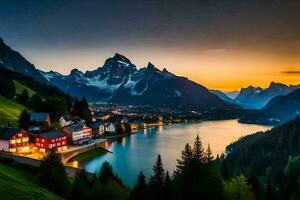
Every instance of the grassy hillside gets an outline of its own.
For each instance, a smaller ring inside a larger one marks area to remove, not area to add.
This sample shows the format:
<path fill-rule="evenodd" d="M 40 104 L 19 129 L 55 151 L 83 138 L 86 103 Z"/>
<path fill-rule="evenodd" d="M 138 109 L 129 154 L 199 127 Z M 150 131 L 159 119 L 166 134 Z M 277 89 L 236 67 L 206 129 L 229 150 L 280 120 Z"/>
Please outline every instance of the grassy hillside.
<path fill-rule="evenodd" d="M 20 199 L 25 200 L 29 199 L 36 200 L 41 200 L 45 199 L 49 200 L 53 199 L 62 199 L 44 188 L 39 186 L 34 174 L 27 171 L 11 167 L 5 165 L 0 163 L 0 192 L 1 196 L 0 199 L 3 200 L 13 199 L 16 200 Z"/>
<path fill-rule="evenodd" d="M 2 126 L 6 126 L 8 123 L 9 122 L 11 126 L 17 126 L 18 124 L 18 120 L 19 116 L 24 108 L 25 110 L 25 107 L 19 104 L 0 95 L 0 127 Z M 19 95 L 26 89 L 28 91 L 29 97 L 30 97 L 36 93 L 36 92 L 32 90 L 23 84 L 20 83 L 20 82 L 13 80 L 13 81 L 15 88 L 16 94 Z"/>
<path fill-rule="evenodd" d="M 12 125 L 14 126 L 17 125 L 18 118 L 24 108 L 23 106 L 8 99 L 0 95 L 0 126 L 6 126 L 8 122 Z"/>
<path fill-rule="evenodd" d="M 20 83 L 20 82 L 13 80 L 13 81 L 15 88 L 16 94 L 19 95 L 25 90 L 23 89 L 27 89 L 29 96 L 29 97 L 33 96 L 36 92 L 29 88 L 23 84 Z"/>

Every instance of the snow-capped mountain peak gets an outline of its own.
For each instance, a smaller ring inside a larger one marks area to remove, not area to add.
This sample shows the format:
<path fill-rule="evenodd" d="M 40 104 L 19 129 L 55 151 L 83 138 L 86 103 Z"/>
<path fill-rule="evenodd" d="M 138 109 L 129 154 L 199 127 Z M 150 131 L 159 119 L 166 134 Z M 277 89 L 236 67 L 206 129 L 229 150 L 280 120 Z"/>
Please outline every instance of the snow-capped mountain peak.
<path fill-rule="evenodd" d="M 73 69 L 69 75 L 65 76 L 51 72 L 44 72 L 43 74 L 52 84 L 57 86 L 64 91 L 74 96 L 81 97 L 85 96 L 90 101 L 107 101 L 117 103 L 131 104 L 160 105 L 185 105 L 188 107 L 214 108 L 221 107 L 232 107 L 218 97 L 210 92 L 204 87 L 185 78 L 176 76 L 165 69 L 162 71 L 149 61 L 146 67 L 138 69 L 136 67 L 128 58 L 118 53 L 117 52 L 114 56 L 107 59 L 102 67 L 99 67 L 95 70 L 83 73 L 77 69 Z"/>
<path fill-rule="evenodd" d="M 259 109 L 266 105 L 271 99 L 277 96 L 281 95 L 285 95 L 300 87 L 294 86 L 288 86 L 284 84 L 281 83 L 271 82 L 268 88 L 263 89 L 259 87 L 256 87 L 250 86 L 246 88 L 242 88 L 239 94 L 235 99 L 236 103 L 244 107 L 245 108 L 250 108 Z"/>

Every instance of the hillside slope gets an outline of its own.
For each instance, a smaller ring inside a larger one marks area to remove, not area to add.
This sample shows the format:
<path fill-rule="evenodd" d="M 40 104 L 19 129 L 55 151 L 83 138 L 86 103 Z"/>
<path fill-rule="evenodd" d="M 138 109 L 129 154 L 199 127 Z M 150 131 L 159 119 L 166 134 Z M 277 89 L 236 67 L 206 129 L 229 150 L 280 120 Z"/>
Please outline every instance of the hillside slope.
<path fill-rule="evenodd" d="M 30 90 L 29 94 L 31 90 L 39 94 L 39 95 L 44 97 L 53 96 L 61 97 L 70 98 L 70 96 L 60 90 L 55 86 L 50 85 L 45 83 L 42 83 L 29 76 L 24 75 L 24 74 L 13 71 L 4 67 L 3 67 L 0 62 L 0 79 L 2 79 L 11 80 L 15 82 L 17 81 L 20 84 L 17 84 L 17 85 L 16 92 L 18 92 L 18 89 L 21 90 L 25 88 Z"/>
<path fill-rule="evenodd" d="M 35 175 L 29 172 L 11 167 L 5 165 L 0 163 L 0 195 L 1 193 L 0 200 L 7 200 L 11 199 L 18 200 L 58 200 L 63 199 L 42 187 L 40 187 L 37 183 Z"/>
<path fill-rule="evenodd" d="M 24 108 L 23 106 L 8 99 L 0 95 L 0 126 L 5 126 L 9 123 L 11 124 L 9 125 L 15 126 L 18 124 L 18 120 L 19 116 Z"/>
<path fill-rule="evenodd" d="M 244 173 L 248 171 L 253 162 L 256 166 L 257 174 L 261 175 L 265 174 L 267 167 L 272 167 L 272 173 L 276 174 L 280 172 L 287 163 L 289 156 L 296 156 L 300 154 L 300 119 L 298 116 L 296 119 L 265 132 L 261 132 L 254 134 L 246 136 L 231 144 L 226 147 L 227 154 L 226 159 L 229 165 L 229 168 L 238 173 L 240 172 Z"/>
<path fill-rule="evenodd" d="M 1 67 L 12 70 L 13 71 L 29 76 L 38 81 L 45 83 L 47 83 L 47 81 L 40 73 L 35 67 L 33 64 L 32 64 L 27 60 L 19 53 L 15 51 L 5 44 L 2 38 L 0 36 L 0 61 Z"/>
<path fill-rule="evenodd" d="M 235 104 L 235 103 L 234 99 L 233 99 L 228 96 L 223 92 L 218 90 L 211 90 L 209 91 L 216 95 L 224 101 L 229 103 L 231 104 Z"/>
<path fill-rule="evenodd" d="M 28 92 L 29 97 L 33 96 L 36 92 L 31 89 L 23 84 L 17 81 L 13 80 L 14 85 L 15 87 L 15 91 L 17 95 L 19 95 L 26 89 Z"/>

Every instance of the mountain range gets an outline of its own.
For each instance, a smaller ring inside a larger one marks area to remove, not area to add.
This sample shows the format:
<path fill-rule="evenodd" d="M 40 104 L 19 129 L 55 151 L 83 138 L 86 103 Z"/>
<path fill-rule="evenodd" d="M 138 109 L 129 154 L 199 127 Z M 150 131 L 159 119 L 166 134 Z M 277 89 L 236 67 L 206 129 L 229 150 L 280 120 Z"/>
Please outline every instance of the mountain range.
<path fill-rule="evenodd" d="M 287 85 L 280 83 L 271 82 L 268 88 L 263 89 L 259 87 L 256 87 L 250 86 L 246 88 L 242 88 L 238 96 L 234 99 L 236 104 L 248 109 L 260 109 L 264 107 L 269 101 L 275 97 L 282 95 L 286 95 L 290 93 L 299 88 L 300 88 L 300 85 Z"/>
<path fill-rule="evenodd" d="M 248 109 L 260 109 L 253 114 L 244 117 L 240 122 L 252 123 L 254 118 L 256 122 L 269 123 L 270 119 L 277 122 L 285 121 L 298 114 L 300 97 L 299 93 L 299 85 L 286 85 L 279 83 L 272 82 L 267 89 L 250 86 L 246 88 L 242 88 L 240 92 L 235 91 L 229 94 L 216 90 L 208 90 L 207 88 L 184 77 L 177 76 L 164 68 L 163 70 L 158 69 L 155 65 L 149 62 L 146 67 L 138 68 L 127 58 L 117 52 L 113 57 L 107 59 L 103 65 L 94 70 L 83 72 L 75 68 L 67 75 L 63 75 L 57 72 L 52 71 L 46 72 L 39 70 L 19 53 L 7 46 L 0 37 L 0 67 L 2 67 L 31 77 L 40 82 L 56 86 L 66 93 L 80 98 L 85 97 L 91 102 L 107 102 L 131 105 L 175 106 L 180 108 L 209 110 L 222 109 L 227 109 L 234 110 L 242 107 Z M 237 98 L 229 98 L 235 96 Z"/>
<path fill-rule="evenodd" d="M 269 103 L 260 110 L 253 114 L 247 116 L 240 119 L 240 122 L 245 123 L 265 124 L 269 124 L 274 125 L 281 124 L 295 118 L 297 116 L 299 116 L 300 112 L 300 89 L 296 89 L 296 90 L 286 95 L 284 95 L 278 96 L 269 101 Z"/>
<path fill-rule="evenodd" d="M 126 57 L 118 53 L 105 61 L 104 65 L 92 71 L 81 72 L 77 69 L 72 69 L 69 75 L 63 75 L 55 71 L 45 72 L 37 69 L 19 53 L 7 46 L 1 38 L 0 43 L 0 66 L 13 71 L 18 72 L 31 77 L 43 83 L 47 83 L 56 86 L 65 92 L 73 96 L 80 97 L 85 97 L 91 102 L 108 102 L 124 104 L 145 105 L 159 105 L 178 106 L 184 108 L 194 108 L 207 110 L 212 109 L 232 109 L 238 107 L 224 101 L 214 94 L 210 92 L 207 88 L 184 77 L 177 76 L 169 72 L 165 69 L 161 70 L 149 62 L 147 66 L 139 69 Z"/>
<path fill-rule="evenodd" d="M 223 101 L 216 95 L 211 93 L 208 89 L 201 85 L 189 80 L 184 77 L 177 76 L 165 69 L 161 70 L 149 62 L 147 66 L 139 69 L 126 57 L 118 53 L 105 61 L 104 65 L 92 71 L 82 72 L 77 69 L 73 69 L 69 75 L 62 75 L 56 72 L 41 72 L 46 79 L 52 84 L 57 86 L 62 90 L 72 95 L 79 97 L 86 97 L 92 102 L 103 101 L 124 104 L 151 105 L 158 105 L 183 106 L 191 108 L 211 109 L 220 108 L 232 108 L 236 107 Z"/>
<path fill-rule="evenodd" d="M 264 88 L 259 87 L 249 86 L 245 88 L 242 88 L 239 92 L 237 91 L 227 93 L 217 90 L 210 90 L 210 91 L 218 96 L 223 100 L 229 103 L 238 105 L 246 109 L 258 109 L 256 110 L 263 108 L 269 101 L 278 96 L 285 95 L 289 94 L 295 90 L 300 88 L 300 85 L 287 85 L 280 83 L 271 82 L 268 88 L 262 89 Z"/>

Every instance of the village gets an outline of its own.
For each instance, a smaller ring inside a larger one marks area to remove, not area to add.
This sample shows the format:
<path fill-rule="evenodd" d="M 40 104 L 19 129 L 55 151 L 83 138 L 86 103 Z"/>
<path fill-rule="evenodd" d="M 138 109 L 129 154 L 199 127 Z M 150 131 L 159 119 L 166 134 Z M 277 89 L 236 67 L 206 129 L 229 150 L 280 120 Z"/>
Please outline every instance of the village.
<path fill-rule="evenodd" d="M 93 144 L 97 144 L 113 138 L 135 133 L 141 128 L 146 128 L 158 126 L 162 126 L 164 124 L 163 117 L 159 116 L 138 117 L 126 116 L 126 117 L 112 113 L 103 113 L 101 114 L 92 112 L 93 114 L 93 119 L 89 126 L 84 119 L 77 116 L 70 115 L 62 116 L 60 117 L 58 122 L 52 123 L 48 113 L 43 113 L 31 112 L 28 129 L 13 127 L 0 128 L 0 151 L 2 154 L 13 155 L 32 158 L 40 160 L 52 149 L 62 154 L 66 154 L 71 151 L 83 149 L 89 150 L 87 147 Z"/>

